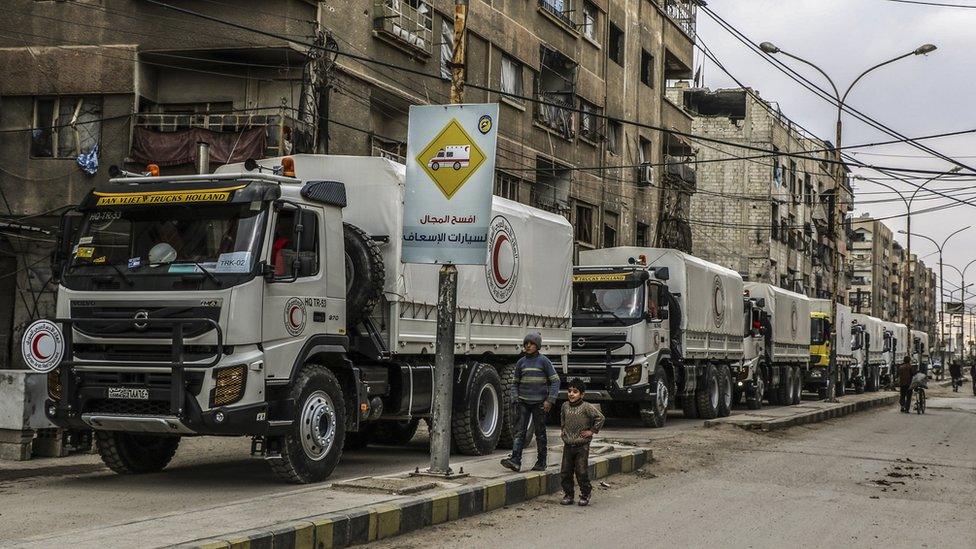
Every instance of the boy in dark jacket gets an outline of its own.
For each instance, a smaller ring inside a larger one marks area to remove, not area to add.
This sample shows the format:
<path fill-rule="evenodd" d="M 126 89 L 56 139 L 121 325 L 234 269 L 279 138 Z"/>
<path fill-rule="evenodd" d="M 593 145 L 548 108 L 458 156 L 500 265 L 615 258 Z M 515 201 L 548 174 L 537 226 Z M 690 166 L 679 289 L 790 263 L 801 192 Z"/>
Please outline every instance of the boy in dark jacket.
<path fill-rule="evenodd" d="M 550 360 L 539 352 L 542 344 L 541 334 L 534 332 L 526 335 L 523 342 L 525 354 L 516 364 L 511 397 L 516 406 L 516 419 L 513 448 L 511 456 L 500 461 L 503 466 L 514 471 L 520 471 L 526 433 L 530 419 L 533 423 L 538 447 L 537 460 L 532 471 L 544 471 L 547 463 L 547 440 L 545 424 L 545 416 L 558 396 L 559 378 Z"/>
<path fill-rule="evenodd" d="M 588 506 L 592 488 L 588 475 L 588 454 L 593 435 L 599 432 L 603 425 L 605 417 L 596 406 L 583 400 L 585 389 L 584 381 L 574 379 L 569 382 L 567 390 L 568 401 L 563 404 L 561 411 L 562 440 L 564 444 L 561 472 L 564 495 L 561 504 L 571 506 L 574 502 L 574 474 L 580 488 L 579 506 Z"/>

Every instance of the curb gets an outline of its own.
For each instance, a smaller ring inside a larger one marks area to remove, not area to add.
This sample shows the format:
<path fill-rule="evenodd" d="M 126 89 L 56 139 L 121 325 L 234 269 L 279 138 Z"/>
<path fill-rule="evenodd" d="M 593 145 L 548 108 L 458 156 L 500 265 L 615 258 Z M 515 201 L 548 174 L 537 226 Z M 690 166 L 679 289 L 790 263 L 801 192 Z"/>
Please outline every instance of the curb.
<path fill-rule="evenodd" d="M 440 491 L 427 497 L 419 496 L 392 503 L 372 505 L 335 513 L 306 517 L 293 521 L 280 523 L 263 529 L 243 531 L 181 544 L 176 547 L 208 549 L 306 548 L 328 549 L 368 543 L 406 533 L 426 527 L 476 515 L 526 501 L 542 495 L 548 495 L 561 491 L 559 470 L 522 473 L 513 478 L 493 479 L 479 484 Z M 651 461 L 652 453 L 651 449 L 634 449 L 617 456 L 592 458 L 589 466 L 590 478 L 597 479 L 620 473 L 633 472 Z"/>
<path fill-rule="evenodd" d="M 790 417 L 767 420 L 759 420 L 747 422 L 734 422 L 718 420 L 705 420 L 705 427 L 713 427 L 723 425 L 731 425 L 749 430 L 769 431 L 783 429 L 799 425 L 820 422 L 830 419 L 841 417 L 878 407 L 887 406 L 899 401 L 899 394 L 892 394 L 869 400 L 865 400 L 844 404 L 840 406 L 798 414 Z"/>

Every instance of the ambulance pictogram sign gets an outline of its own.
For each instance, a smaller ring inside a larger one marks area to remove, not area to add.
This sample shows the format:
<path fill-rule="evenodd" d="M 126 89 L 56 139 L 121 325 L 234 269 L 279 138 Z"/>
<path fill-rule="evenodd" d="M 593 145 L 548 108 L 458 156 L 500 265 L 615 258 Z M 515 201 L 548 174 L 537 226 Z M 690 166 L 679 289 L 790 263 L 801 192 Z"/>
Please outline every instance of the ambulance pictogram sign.
<path fill-rule="evenodd" d="M 418 164 L 436 185 L 449 201 L 485 161 L 486 156 L 457 120 L 452 118 L 437 135 L 419 154 L 416 158 Z"/>

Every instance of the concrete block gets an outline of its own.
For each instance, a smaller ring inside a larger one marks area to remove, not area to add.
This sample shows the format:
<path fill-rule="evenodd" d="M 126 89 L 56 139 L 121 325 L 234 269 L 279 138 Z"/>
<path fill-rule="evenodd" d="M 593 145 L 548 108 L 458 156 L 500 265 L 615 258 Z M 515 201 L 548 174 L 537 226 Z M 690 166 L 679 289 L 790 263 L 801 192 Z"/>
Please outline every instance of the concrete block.
<path fill-rule="evenodd" d="M 53 424 L 48 421 L 44 413 L 44 404 L 47 397 L 47 378 L 45 374 L 22 370 L 0 370 L 0 429 L 8 429 L 15 430 L 53 428 Z"/>
<path fill-rule="evenodd" d="M 33 435 L 33 431 L 29 430 L 22 430 L 0 429 L 0 460 L 24 461 L 30 459 L 32 450 Z"/>

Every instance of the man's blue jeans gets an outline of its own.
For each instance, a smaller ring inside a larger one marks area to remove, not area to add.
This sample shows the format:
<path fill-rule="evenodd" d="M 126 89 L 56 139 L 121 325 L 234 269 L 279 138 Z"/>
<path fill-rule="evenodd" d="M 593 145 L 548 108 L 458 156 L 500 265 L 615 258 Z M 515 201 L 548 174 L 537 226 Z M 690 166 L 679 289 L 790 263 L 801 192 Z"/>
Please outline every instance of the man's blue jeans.
<path fill-rule="evenodd" d="M 546 414 L 543 407 L 543 403 L 529 403 L 518 400 L 516 406 L 517 422 L 516 420 L 512 456 L 512 460 L 520 464 L 530 418 L 534 429 L 538 450 L 537 463 L 545 464 L 547 456 L 547 438 L 545 424 L 545 418 Z"/>

